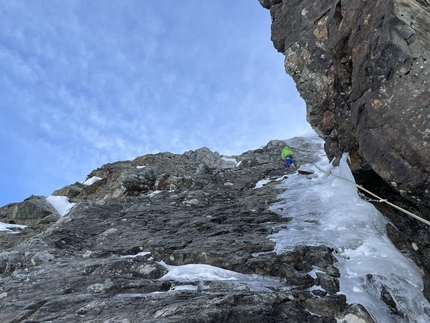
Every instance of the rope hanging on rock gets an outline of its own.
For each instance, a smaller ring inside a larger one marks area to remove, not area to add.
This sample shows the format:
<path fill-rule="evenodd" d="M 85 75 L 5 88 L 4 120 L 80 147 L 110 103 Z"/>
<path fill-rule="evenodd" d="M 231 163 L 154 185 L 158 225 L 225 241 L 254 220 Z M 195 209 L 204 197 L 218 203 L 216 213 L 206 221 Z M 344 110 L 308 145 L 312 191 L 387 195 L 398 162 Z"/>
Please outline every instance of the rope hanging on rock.
<path fill-rule="evenodd" d="M 314 164 L 315 167 L 322 171 L 330 176 L 332 176 L 345 181 L 353 185 L 376 198 L 378 203 L 379 202 L 383 202 L 412 217 L 430 226 L 430 221 L 429 221 L 402 208 L 390 202 L 385 199 L 383 199 L 377 195 L 373 193 L 361 186 L 345 178 L 336 175 L 330 172 L 328 172 L 322 169 L 316 165 Z"/>

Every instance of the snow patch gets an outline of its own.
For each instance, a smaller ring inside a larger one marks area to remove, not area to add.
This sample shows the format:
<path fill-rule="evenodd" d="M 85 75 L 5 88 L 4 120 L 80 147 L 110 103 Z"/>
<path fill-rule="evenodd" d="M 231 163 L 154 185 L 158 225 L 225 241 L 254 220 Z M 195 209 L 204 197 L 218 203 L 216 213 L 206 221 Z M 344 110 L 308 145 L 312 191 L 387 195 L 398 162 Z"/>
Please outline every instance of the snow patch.
<path fill-rule="evenodd" d="M 16 228 L 23 230 L 21 229 L 23 229 L 27 226 L 23 225 L 13 224 L 9 224 L 1 222 L 0 223 L 0 231 L 5 231 L 12 234 L 20 233 L 17 231 L 10 230 Z"/>
<path fill-rule="evenodd" d="M 47 198 L 46 196 L 46 201 L 52 205 L 60 215 L 61 216 L 63 216 L 67 214 L 72 207 L 76 205 L 76 203 L 70 203 L 67 197 L 65 196 L 48 196 Z"/>
<path fill-rule="evenodd" d="M 95 176 L 92 177 L 83 182 L 84 185 L 89 186 L 98 181 L 102 179 L 102 178 Z"/>

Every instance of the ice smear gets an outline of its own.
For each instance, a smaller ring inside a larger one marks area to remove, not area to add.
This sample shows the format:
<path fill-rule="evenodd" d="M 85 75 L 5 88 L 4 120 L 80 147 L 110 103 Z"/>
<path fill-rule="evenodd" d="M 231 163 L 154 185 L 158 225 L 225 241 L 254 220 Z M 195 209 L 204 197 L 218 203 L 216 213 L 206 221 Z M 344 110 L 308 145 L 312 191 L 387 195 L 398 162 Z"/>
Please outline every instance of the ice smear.
<path fill-rule="evenodd" d="M 5 231 L 9 233 L 14 234 L 19 233 L 19 231 L 14 231 L 9 229 L 17 228 L 22 229 L 23 229 L 27 226 L 23 225 L 13 224 L 9 224 L 1 222 L 0 223 L 0 231 Z"/>
<path fill-rule="evenodd" d="M 122 298 L 156 298 L 161 296 L 162 297 L 166 294 L 168 294 L 187 291 L 188 292 L 197 292 L 199 288 L 198 286 L 194 285 L 179 285 L 171 287 L 167 292 L 162 292 L 158 291 L 149 293 L 127 293 L 117 294 L 117 296 L 115 297 Z"/>
<path fill-rule="evenodd" d="M 70 203 L 67 197 L 65 196 L 50 196 L 46 197 L 46 199 L 57 211 L 61 216 L 63 216 L 69 212 L 69 210 L 77 203 Z"/>
<path fill-rule="evenodd" d="M 250 290 L 255 291 L 264 291 L 268 292 L 273 291 L 268 287 L 286 287 L 285 282 L 283 282 L 279 279 L 253 274 L 243 274 L 232 271 L 209 265 L 201 264 L 192 264 L 177 266 L 168 265 L 163 262 L 159 262 L 170 271 L 160 279 L 165 280 L 175 280 L 181 282 L 212 281 L 220 281 L 234 285 L 245 284 L 249 286 Z"/>
<path fill-rule="evenodd" d="M 340 292 L 346 295 L 348 304 L 359 303 L 365 306 L 377 323 L 407 322 L 430 323 L 430 305 L 423 295 L 423 281 L 414 263 L 397 250 L 388 237 L 386 231 L 387 219 L 371 204 L 363 200 L 358 196 L 356 187 L 344 181 L 328 175 L 321 171 L 313 165 L 309 164 L 301 166 L 307 170 L 313 170 L 316 175 L 310 178 L 296 174 L 291 175 L 280 185 L 287 190 L 279 196 L 283 200 L 271 206 L 271 210 L 294 219 L 288 223 L 288 228 L 270 236 L 276 244 L 276 252 L 281 253 L 302 244 L 313 246 L 324 245 L 334 248 L 341 275 L 340 282 Z M 332 167 L 321 148 L 321 159 L 316 165 L 348 180 L 355 181 L 347 164 L 347 155 L 342 157 L 339 167 Z M 395 300 L 397 309 L 404 317 L 394 314 L 380 298 L 383 287 L 387 290 Z M 310 137 L 305 140 L 316 140 Z"/>
<path fill-rule="evenodd" d="M 163 292 L 157 291 L 156 292 L 146 293 L 125 293 L 117 294 L 116 297 L 121 298 L 147 298 L 162 295 L 163 295 L 167 292 Z"/>
<path fill-rule="evenodd" d="M 150 252 L 140 252 L 134 255 L 124 255 L 119 257 L 122 258 L 135 258 L 141 256 L 142 256 L 142 257 L 147 255 L 152 253 Z"/>
<path fill-rule="evenodd" d="M 149 194 L 150 199 L 151 198 L 158 194 L 162 193 L 162 191 L 160 190 L 157 190 L 153 191 L 153 192 Z"/>
<path fill-rule="evenodd" d="M 254 189 L 260 188 L 263 187 L 263 186 L 271 181 L 270 179 L 264 179 L 259 181 L 258 181 L 255 186 Z"/>

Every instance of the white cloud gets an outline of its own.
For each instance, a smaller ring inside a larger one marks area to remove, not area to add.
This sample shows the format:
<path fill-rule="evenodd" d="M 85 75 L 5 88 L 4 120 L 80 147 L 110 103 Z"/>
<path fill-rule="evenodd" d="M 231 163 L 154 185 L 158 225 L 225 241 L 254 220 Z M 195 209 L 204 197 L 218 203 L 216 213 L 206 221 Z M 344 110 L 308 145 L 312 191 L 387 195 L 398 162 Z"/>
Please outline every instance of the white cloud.
<path fill-rule="evenodd" d="M 41 174 L 55 169 L 57 183 L 61 172 L 71 181 L 106 162 L 133 158 L 139 155 L 161 151 L 181 152 L 205 146 L 225 154 L 238 153 L 261 146 L 271 139 L 285 138 L 288 134 L 304 127 L 305 121 L 304 104 L 298 97 L 283 70 L 283 59 L 270 42 L 270 14 L 258 4 L 243 0 L 232 3 L 213 2 L 197 7 L 193 0 L 181 2 L 181 6 L 172 7 L 169 1 L 145 3 L 135 0 L 113 4 L 102 1 L 48 1 L 36 4 L 22 0 L 0 3 L 0 37 L 5 40 L 0 47 L 0 90 L 5 94 L 0 106 L 0 123 L 2 133 L 15 133 L 19 138 L 15 141 L 9 138 L 0 141 L 0 149 L 15 142 L 17 150 L 42 158 L 41 151 L 52 161 L 37 169 L 29 168 Z M 16 153 L 9 158 L 16 160 L 21 155 Z"/>

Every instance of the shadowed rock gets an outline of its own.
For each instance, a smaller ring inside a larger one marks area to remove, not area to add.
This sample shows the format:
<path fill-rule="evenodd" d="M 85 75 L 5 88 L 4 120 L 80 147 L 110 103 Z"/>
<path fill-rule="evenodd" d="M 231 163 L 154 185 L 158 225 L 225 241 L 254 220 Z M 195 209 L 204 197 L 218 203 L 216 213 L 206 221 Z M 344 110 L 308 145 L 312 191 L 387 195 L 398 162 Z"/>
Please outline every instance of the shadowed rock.
<path fill-rule="evenodd" d="M 281 254 L 273 252 L 275 245 L 268 237 L 276 228 L 288 226 L 288 220 L 269 210 L 269 206 L 277 200 L 279 179 L 285 178 L 297 169 L 284 169 L 280 162 L 280 153 L 286 142 L 276 140 L 259 149 L 248 151 L 239 156 L 223 157 L 205 148 L 180 155 L 165 153 L 139 157 L 134 160 L 107 164 L 90 173 L 85 185 L 76 183 L 59 190 L 55 194 L 69 194 L 69 199 L 78 203 L 69 212 L 54 223 L 47 223 L 30 226 L 18 234 L 0 233 L 0 239 L 4 248 L 0 255 L 0 322 L 35 322 L 44 321 L 67 322 L 258 322 L 305 322 L 334 323 L 338 319 L 374 322 L 359 305 L 348 306 L 343 295 L 337 295 L 339 272 L 335 266 L 336 261 L 329 247 L 298 247 L 292 251 Z M 200 264 L 215 266 L 250 278 L 243 281 L 200 279 L 185 280 L 162 278 L 169 271 L 163 263 L 169 266 Z M 321 148 L 296 137 L 291 142 L 301 163 L 317 161 L 314 152 Z M 0 208 L 0 214 L 11 217 L 13 208 L 22 208 L 28 201 Z M 258 279 L 273 282 L 263 289 L 254 287 Z M 311 274 L 317 266 L 318 276 Z M 262 180 L 265 185 L 255 185 Z"/>
<path fill-rule="evenodd" d="M 344 152 L 350 152 L 353 170 L 357 172 L 364 166 L 369 166 L 390 186 L 418 207 L 421 213 L 430 220 L 430 117 L 429 110 L 430 90 L 430 5 L 428 1 L 401 0 L 350 1 L 336 0 L 313 1 L 260 0 L 261 5 L 269 10 L 272 18 L 271 38 L 276 49 L 285 55 L 285 71 L 293 77 L 299 92 L 307 106 L 307 120 L 325 140 L 325 149 L 329 158 L 339 157 Z"/>

